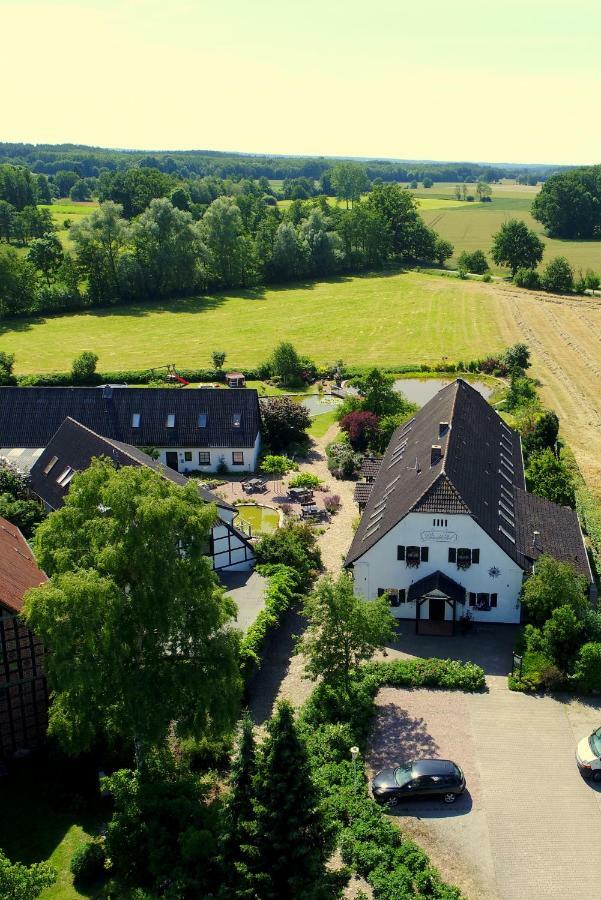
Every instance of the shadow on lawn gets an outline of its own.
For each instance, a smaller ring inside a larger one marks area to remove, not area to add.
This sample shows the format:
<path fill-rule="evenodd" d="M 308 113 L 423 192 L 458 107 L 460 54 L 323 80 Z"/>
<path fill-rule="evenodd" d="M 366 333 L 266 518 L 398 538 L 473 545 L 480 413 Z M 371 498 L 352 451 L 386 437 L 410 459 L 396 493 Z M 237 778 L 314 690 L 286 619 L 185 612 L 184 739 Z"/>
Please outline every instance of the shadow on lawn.
<path fill-rule="evenodd" d="M 27 864 L 48 860 L 74 824 L 89 833 L 97 833 L 106 817 L 106 812 L 98 794 L 95 769 L 88 760 L 84 763 L 76 759 L 57 764 L 49 755 L 44 754 L 37 757 L 10 763 L 8 775 L 0 781 L 0 808 L 4 813 L 0 818 L 0 847 L 12 861 Z"/>
<path fill-rule="evenodd" d="M 21 318 L 10 318 L 0 322 L 0 335 L 11 332 L 26 332 L 34 326 L 45 324 L 49 319 L 82 315 L 100 318 L 109 316 L 136 317 L 141 318 L 156 312 L 192 312 L 199 313 L 218 308 L 230 299 L 245 299 L 251 301 L 259 301 L 265 298 L 267 294 L 284 294 L 301 290 L 306 291 L 313 290 L 319 284 L 344 284 L 356 279 L 381 279 L 404 274 L 407 270 L 400 268 L 394 268 L 360 273 L 354 275 L 346 274 L 318 277 L 314 280 L 307 279 L 300 281 L 263 285 L 240 289 L 233 289 L 191 296 L 155 299 L 150 298 L 115 304 L 111 303 L 87 307 L 49 311 Z"/>

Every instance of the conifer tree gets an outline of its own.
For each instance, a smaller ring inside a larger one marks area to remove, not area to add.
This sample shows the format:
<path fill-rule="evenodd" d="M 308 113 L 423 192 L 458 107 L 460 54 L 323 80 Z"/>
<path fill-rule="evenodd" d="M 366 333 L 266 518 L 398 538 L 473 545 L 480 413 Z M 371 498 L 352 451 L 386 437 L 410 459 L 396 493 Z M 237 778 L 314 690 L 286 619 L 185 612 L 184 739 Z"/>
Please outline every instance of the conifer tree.
<path fill-rule="evenodd" d="M 318 794 L 312 780 L 308 755 L 305 745 L 296 728 L 291 705 L 285 701 L 281 701 L 267 727 L 269 733 L 260 750 L 257 767 L 256 792 L 258 871 L 256 878 L 257 895 L 263 900 L 329 900 L 339 894 L 324 867 L 332 846 L 318 803 Z"/>
<path fill-rule="evenodd" d="M 241 733 L 236 755 L 232 765 L 230 785 L 231 789 L 225 812 L 225 828 L 223 858 L 225 877 L 229 890 L 228 895 L 238 898 L 253 898 L 257 896 L 253 887 L 253 874 L 257 861 L 255 811 L 254 798 L 256 771 L 256 751 L 252 721 L 248 714 L 243 717 Z"/>

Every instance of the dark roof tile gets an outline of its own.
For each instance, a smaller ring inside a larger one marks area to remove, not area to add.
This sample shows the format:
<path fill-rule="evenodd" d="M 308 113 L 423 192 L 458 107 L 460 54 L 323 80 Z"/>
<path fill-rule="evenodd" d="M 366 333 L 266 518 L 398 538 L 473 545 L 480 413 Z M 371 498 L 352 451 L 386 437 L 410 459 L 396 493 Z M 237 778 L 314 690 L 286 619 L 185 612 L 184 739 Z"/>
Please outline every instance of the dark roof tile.
<path fill-rule="evenodd" d="M 254 446 L 260 424 L 258 397 L 256 390 L 150 388 L 130 387 L 78 388 L 70 387 L 50 388 L 0 387 L 0 447 L 45 447 L 67 417 L 71 417 L 100 435 L 136 446 L 208 448 L 213 447 L 249 448 Z M 199 427 L 199 415 L 206 415 L 206 427 Z M 174 427 L 166 427 L 169 415 L 174 415 Z M 133 416 L 139 414 L 139 427 L 133 427 Z M 238 425 L 233 424 L 238 415 L 240 419 Z"/>
<path fill-rule="evenodd" d="M 69 487 L 69 483 L 61 485 L 57 480 L 67 466 L 78 472 L 88 468 L 93 458 L 102 456 L 110 458 L 117 467 L 131 465 L 148 467 L 174 483 L 184 487 L 189 480 L 183 475 L 157 461 L 139 449 L 125 443 L 100 436 L 85 426 L 69 417 L 62 424 L 32 468 L 30 475 L 30 487 L 51 509 L 57 509 L 62 506 Z M 204 501 L 216 503 L 220 508 L 235 509 L 208 490 L 199 485 L 198 490 Z M 56 460 L 46 475 L 44 471 L 55 458 Z"/>

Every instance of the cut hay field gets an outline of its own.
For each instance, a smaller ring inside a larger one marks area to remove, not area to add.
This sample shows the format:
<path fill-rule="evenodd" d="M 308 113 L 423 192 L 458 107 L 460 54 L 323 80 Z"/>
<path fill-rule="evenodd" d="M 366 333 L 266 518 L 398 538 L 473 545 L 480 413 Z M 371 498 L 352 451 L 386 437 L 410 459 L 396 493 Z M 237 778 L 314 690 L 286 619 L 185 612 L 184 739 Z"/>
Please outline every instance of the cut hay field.
<path fill-rule="evenodd" d="M 252 367 L 266 359 L 279 340 L 290 339 L 299 351 L 324 364 L 342 358 L 349 364 L 384 364 L 389 366 L 473 357 L 506 346 L 506 336 L 498 326 L 497 297 L 481 289 L 485 285 L 411 273 L 391 273 L 212 295 L 163 303 L 105 309 L 81 313 L 3 323 L 0 333 L 0 348 L 16 354 L 16 370 L 21 373 L 68 370 L 74 357 L 85 348 L 98 353 L 100 369 L 138 369 L 173 362 L 182 367 L 209 365 L 211 350 L 222 349 L 228 353 L 228 366 Z"/>

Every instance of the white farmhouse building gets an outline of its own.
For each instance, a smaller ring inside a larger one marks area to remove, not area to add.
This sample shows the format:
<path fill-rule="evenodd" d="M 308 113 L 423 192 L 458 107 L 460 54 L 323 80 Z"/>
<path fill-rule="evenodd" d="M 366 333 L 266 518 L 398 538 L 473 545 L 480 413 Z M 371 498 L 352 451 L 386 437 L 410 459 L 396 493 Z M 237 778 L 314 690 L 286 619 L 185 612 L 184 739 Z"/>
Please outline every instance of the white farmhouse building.
<path fill-rule="evenodd" d="M 187 389 L 115 386 L 106 385 L 101 387 L 0 387 L 0 455 L 24 472 L 28 471 L 66 418 L 70 417 L 102 436 L 140 448 L 153 448 L 158 451 L 160 461 L 173 470 L 183 473 L 194 471 L 213 473 L 223 465 L 232 473 L 255 471 L 260 450 L 260 414 L 257 391 L 253 389 Z"/>
<path fill-rule="evenodd" d="M 30 488 L 40 499 L 48 511 L 62 508 L 73 477 L 78 472 L 86 470 L 95 458 L 104 457 L 109 459 L 116 468 L 129 466 L 150 468 L 166 479 L 180 486 L 187 485 L 188 478 L 149 456 L 141 450 L 123 442 L 101 436 L 68 416 L 61 425 L 33 466 L 30 473 Z M 218 517 L 212 529 L 207 552 L 215 571 L 247 571 L 253 567 L 255 560 L 254 550 L 247 537 L 236 525 L 237 509 L 201 485 L 197 485 L 198 493 L 205 502 L 215 504 Z"/>
<path fill-rule="evenodd" d="M 356 593 L 368 600 L 388 592 L 395 617 L 415 620 L 417 633 L 454 633 L 456 620 L 469 613 L 475 621 L 517 624 L 520 620 L 519 596 L 524 577 L 530 573 L 538 556 L 544 553 L 571 564 L 590 584 L 593 580 L 576 512 L 526 493 L 520 436 L 509 428 L 480 394 L 460 378 L 443 389 L 410 420 L 396 430 L 372 482 L 360 486 L 364 511 L 344 565 L 352 570 Z"/>

